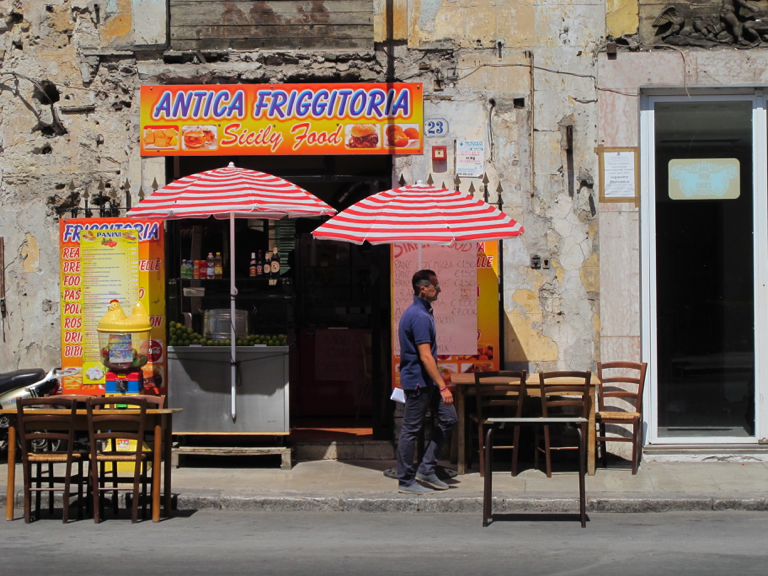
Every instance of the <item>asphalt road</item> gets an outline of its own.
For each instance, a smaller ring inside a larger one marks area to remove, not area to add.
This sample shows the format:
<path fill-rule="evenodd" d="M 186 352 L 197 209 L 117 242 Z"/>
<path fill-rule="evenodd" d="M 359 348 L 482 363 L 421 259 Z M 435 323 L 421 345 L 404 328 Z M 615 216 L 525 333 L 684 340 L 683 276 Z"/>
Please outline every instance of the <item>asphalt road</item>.
<path fill-rule="evenodd" d="M 480 515 L 456 514 L 268 513 L 262 512 L 198 511 L 156 524 L 147 521 L 133 526 L 129 520 L 108 520 L 97 526 L 88 520 L 64 524 L 52 518 L 25 525 L 22 520 L 0 523 L 0 574 L 33 576 L 148 575 L 178 576 L 259 574 L 324 575 L 508 575 L 598 575 L 647 576 L 764 575 L 768 573 L 767 512 L 723 512 L 636 514 L 591 514 L 587 528 L 581 529 L 575 516 L 499 516 L 490 527 L 482 528 Z"/>

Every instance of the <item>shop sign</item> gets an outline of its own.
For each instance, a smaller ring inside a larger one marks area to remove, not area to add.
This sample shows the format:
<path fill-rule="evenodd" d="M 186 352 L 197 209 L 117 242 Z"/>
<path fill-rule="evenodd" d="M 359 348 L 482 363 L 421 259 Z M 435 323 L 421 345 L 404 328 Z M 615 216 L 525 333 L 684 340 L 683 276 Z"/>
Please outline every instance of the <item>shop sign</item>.
<path fill-rule="evenodd" d="M 671 159 L 668 164 L 669 176 L 668 196 L 674 200 L 719 200 L 740 198 L 740 164 L 737 158 L 709 158 L 707 159 Z"/>
<path fill-rule="evenodd" d="M 127 314 L 137 301 L 141 301 L 151 318 L 151 352 L 148 363 L 142 368 L 145 389 L 154 393 L 164 393 L 167 388 L 165 358 L 162 350 L 165 344 L 165 320 L 163 223 L 156 220 L 148 220 L 109 218 L 60 220 L 60 247 L 62 368 L 78 368 L 77 374 L 63 378 L 63 391 L 67 394 L 101 395 L 105 393 L 106 370 L 102 363 L 96 326 L 107 310 L 110 299 L 117 299 Z"/>
<path fill-rule="evenodd" d="M 141 156 L 265 155 L 374 154 L 423 154 L 423 93 L 421 84 L 413 83 L 347 84 L 283 84 L 142 86 L 140 104 Z"/>

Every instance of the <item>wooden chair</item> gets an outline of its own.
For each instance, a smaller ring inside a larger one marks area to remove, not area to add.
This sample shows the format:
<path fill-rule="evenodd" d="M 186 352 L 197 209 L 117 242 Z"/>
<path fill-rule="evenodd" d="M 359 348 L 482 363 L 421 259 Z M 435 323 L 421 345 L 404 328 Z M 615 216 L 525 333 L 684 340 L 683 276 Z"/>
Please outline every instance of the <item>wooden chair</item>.
<path fill-rule="evenodd" d="M 527 375 L 525 371 L 497 371 L 493 372 L 475 372 L 476 405 L 477 413 L 469 416 L 477 423 L 480 473 L 483 477 L 485 473 L 485 436 L 489 417 L 500 416 L 521 417 L 526 394 L 526 388 L 525 384 Z M 520 426 L 514 425 L 511 444 L 494 445 L 493 449 L 512 449 L 512 454 L 511 476 L 516 476 L 518 462 Z M 507 379 L 505 383 L 500 383 L 498 379 Z"/>
<path fill-rule="evenodd" d="M 146 508 L 148 479 L 147 474 L 147 453 L 143 449 L 145 434 L 147 399 L 143 397 L 125 396 L 118 399 L 114 397 L 89 397 L 86 404 L 88 417 L 88 426 L 91 451 L 91 488 L 93 492 L 93 506 L 94 522 L 100 522 L 102 507 L 102 493 L 113 492 L 113 508 L 117 510 L 117 499 L 118 491 L 132 491 L 132 523 L 137 522 L 140 491 L 143 502 L 143 518 Z M 118 467 L 120 463 L 133 464 L 131 474 L 122 474 Z M 117 404 L 126 406 L 127 410 L 107 410 L 110 406 Z M 108 477 L 106 470 L 107 462 L 112 466 Z M 127 483 L 132 486 L 126 488 L 119 485 Z M 122 444 L 118 450 L 118 442 Z"/>
<path fill-rule="evenodd" d="M 591 371 L 567 371 L 545 372 L 539 371 L 539 378 L 542 412 L 542 417 L 565 416 L 576 416 L 584 418 L 589 418 L 589 389 L 591 378 Z M 568 434 L 550 435 L 550 425 L 543 425 L 543 446 L 541 446 L 541 438 L 537 428 L 535 459 L 534 467 L 538 468 L 539 453 L 543 452 L 545 456 L 546 470 L 547 477 L 551 477 L 551 450 L 578 450 L 580 446 L 564 443 L 558 446 L 552 446 L 552 440 L 557 439 L 565 442 Z M 586 439 L 586 424 L 580 424 L 581 434 Z M 561 379 L 569 379 L 567 383 Z"/>
<path fill-rule="evenodd" d="M 61 491 L 63 495 L 62 518 L 64 523 L 68 522 L 69 505 L 71 496 L 76 493 L 78 497 L 78 519 L 82 518 L 83 486 L 86 478 L 83 473 L 83 454 L 74 450 L 75 432 L 75 417 L 77 405 L 76 399 L 62 396 L 54 397 L 17 399 L 17 413 L 19 437 L 21 447 L 24 483 L 24 515 L 26 524 L 31 521 L 31 494 L 35 493 L 36 518 L 39 518 L 42 491 L 48 493 L 49 512 L 53 513 L 54 501 L 54 492 Z M 61 414 L 36 414 L 32 408 L 42 408 L 52 410 L 59 410 Z M 64 463 L 65 471 L 63 477 L 55 474 L 54 465 Z M 72 466 L 76 461 L 78 469 L 77 474 L 72 475 Z M 77 490 L 72 492 L 72 482 L 76 483 Z M 44 463 L 48 465 L 46 470 L 41 469 Z"/>
<path fill-rule="evenodd" d="M 598 434 L 595 439 L 597 445 L 601 446 L 603 465 L 607 467 L 607 457 L 606 442 L 611 441 L 632 443 L 632 475 L 636 474 L 639 464 L 641 448 L 642 402 L 647 363 L 627 362 L 605 362 L 597 365 L 599 383 L 598 394 L 598 409 L 595 414 L 595 420 L 599 430 Z M 606 436 L 606 424 L 630 424 L 632 428 L 630 437 L 616 435 L 612 436 Z M 634 410 L 623 410 L 619 407 L 605 405 L 606 398 L 620 398 L 633 404 Z"/>

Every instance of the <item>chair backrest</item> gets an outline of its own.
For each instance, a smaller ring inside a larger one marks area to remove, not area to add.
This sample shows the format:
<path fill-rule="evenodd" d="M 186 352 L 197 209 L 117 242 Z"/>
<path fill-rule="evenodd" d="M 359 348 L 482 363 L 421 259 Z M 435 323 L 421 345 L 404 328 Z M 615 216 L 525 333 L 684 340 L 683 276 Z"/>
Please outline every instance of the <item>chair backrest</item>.
<path fill-rule="evenodd" d="M 108 451 L 115 451 L 117 440 L 134 440 L 136 444 L 134 449 L 119 450 L 124 455 L 135 455 L 137 466 L 141 457 L 145 430 L 147 403 L 146 397 L 130 396 L 112 397 L 89 397 L 86 403 L 88 418 L 88 424 L 92 458 L 96 460 L 98 448 L 105 440 L 111 447 Z M 111 410 L 105 408 L 118 404 L 126 408 Z"/>
<path fill-rule="evenodd" d="M 634 403 L 636 412 L 642 413 L 642 400 L 647 367 L 647 363 L 621 361 L 617 362 L 599 362 L 597 368 L 599 383 L 599 390 L 598 401 L 599 411 L 606 411 L 604 398 L 621 398 Z"/>
<path fill-rule="evenodd" d="M 554 407 L 557 411 L 574 412 L 579 416 L 585 418 L 589 417 L 589 388 L 591 380 L 591 371 L 563 371 L 545 372 L 539 371 L 539 380 L 543 417 L 551 416 L 550 412 Z"/>
<path fill-rule="evenodd" d="M 527 373 L 523 371 L 496 371 L 492 372 L 475 372 L 475 385 L 478 419 L 480 423 L 486 418 L 491 416 L 495 409 L 500 408 L 506 410 L 515 409 L 514 417 L 520 417 L 526 395 L 526 381 Z"/>
<path fill-rule="evenodd" d="M 158 409 L 163 409 L 167 408 L 167 400 L 165 395 L 132 395 L 132 397 L 137 398 L 141 398 L 146 399 L 147 403 L 147 409 L 151 410 Z"/>
<path fill-rule="evenodd" d="M 47 451 L 71 454 L 73 449 L 75 430 L 75 419 L 77 404 L 75 399 L 62 396 L 53 397 L 17 399 L 17 418 L 19 438 L 22 449 L 22 459 L 26 463 L 29 452 L 33 451 L 33 442 L 38 446 L 42 446 L 41 441 L 47 441 L 47 446 L 55 448 L 58 442 L 66 442 L 66 450 L 49 450 Z M 42 414 L 36 413 L 34 409 L 56 410 L 57 413 Z"/>

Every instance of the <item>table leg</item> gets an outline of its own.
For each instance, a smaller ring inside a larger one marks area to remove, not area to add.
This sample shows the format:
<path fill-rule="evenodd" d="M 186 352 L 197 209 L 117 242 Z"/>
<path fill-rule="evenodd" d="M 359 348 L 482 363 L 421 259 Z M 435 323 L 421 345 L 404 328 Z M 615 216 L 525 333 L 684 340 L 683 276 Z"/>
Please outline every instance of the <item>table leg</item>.
<path fill-rule="evenodd" d="M 15 421 L 12 420 L 8 429 L 8 437 L 7 460 L 8 464 L 7 479 L 6 512 L 6 521 L 12 521 L 14 516 L 15 478 L 16 442 L 16 437 L 17 433 L 16 428 Z"/>
<path fill-rule="evenodd" d="M 596 387 L 592 385 L 590 392 L 590 402 L 587 433 L 587 472 L 589 476 L 594 476 L 596 472 L 596 440 L 595 417 L 596 395 Z"/>
<path fill-rule="evenodd" d="M 159 522 L 160 518 L 160 487 L 161 465 L 161 457 L 164 446 L 163 442 L 162 425 L 162 417 L 156 417 L 154 428 L 154 442 L 153 463 L 152 486 L 152 522 Z"/>
<path fill-rule="evenodd" d="M 458 422 L 457 423 L 458 444 L 457 471 L 458 476 L 466 474 L 466 433 L 465 410 L 465 403 L 463 386 L 455 386 L 455 399 Z"/>
<path fill-rule="evenodd" d="M 492 461 L 492 453 L 493 433 L 494 427 L 492 424 L 487 431 L 485 443 L 484 466 L 484 480 L 483 503 L 483 527 L 487 527 L 492 519 Z"/>
<path fill-rule="evenodd" d="M 585 441 L 582 425 L 577 428 L 579 440 L 579 506 L 581 527 L 586 527 L 586 507 L 585 484 L 585 465 L 584 458 L 585 454 L 584 445 Z"/>
<path fill-rule="evenodd" d="M 164 480 L 164 511 L 167 519 L 171 517 L 171 505 L 172 495 L 171 491 L 172 449 L 172 414 L 164 416 L 165 421 L 164 430 L 165 434 L 164 441 L 164 472 L 163 476 Z"/>

